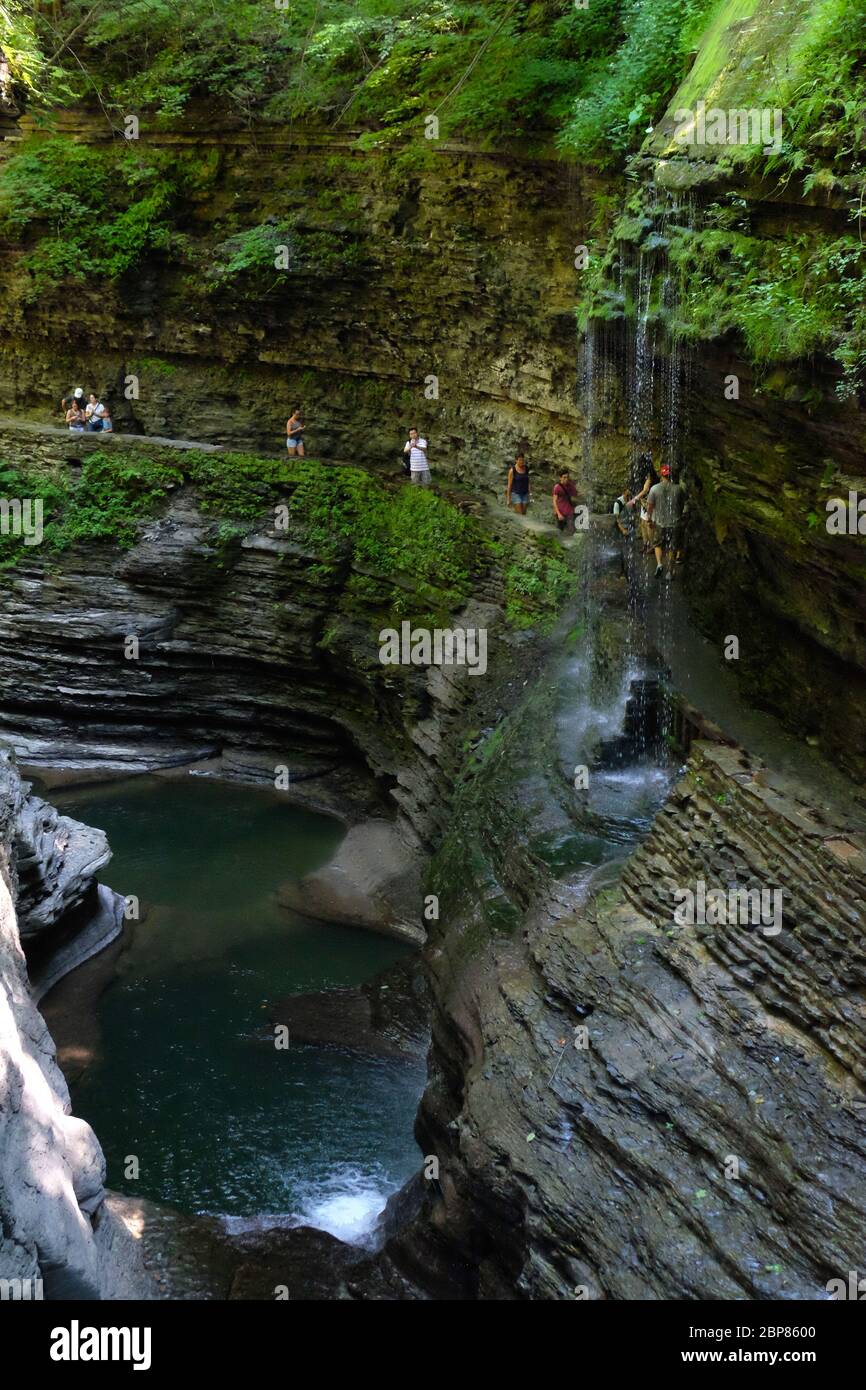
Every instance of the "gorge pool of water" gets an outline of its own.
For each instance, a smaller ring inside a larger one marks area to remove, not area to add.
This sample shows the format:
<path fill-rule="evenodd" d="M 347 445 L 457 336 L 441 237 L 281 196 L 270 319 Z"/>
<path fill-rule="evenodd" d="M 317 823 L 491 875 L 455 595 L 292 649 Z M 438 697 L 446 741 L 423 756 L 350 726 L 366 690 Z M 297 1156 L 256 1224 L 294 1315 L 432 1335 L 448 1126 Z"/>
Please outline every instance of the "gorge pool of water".
<path fill-rule="evenodd" d="M 420 1165 L 412 1125 L 424 1078 L 424 1062 L 376 1058 L 345 1050 L 296 1044 L 277 1050 L 266 1004 L 287 994 L 361 983 L 404 956 L 409 947 L 373 933 L 307 921 L 277 905 L 275 889 L 328 861 L 344 832 L 335 820 L 286 803 L 279 794 L 192 778 L 182 781 L 146 777 L 52 793 L 62 812 L 106 830 L 115 856 L 102 878 L 118 892 L 140 898 L 143 916 L 98 1007 L 102 1043 L 100 1056 L 73 1087 L 74 1111 L 92 1125 L 106 1153 L 109 1187 L 188 1210 L 224 1214 L 236 1224 L 271 1213 L 297 1219 L 347 1239 L 363 1238 L 389 1195 Z M 128 1178 L 129 1155 L 139 1160 L 139 1178 Z"/>

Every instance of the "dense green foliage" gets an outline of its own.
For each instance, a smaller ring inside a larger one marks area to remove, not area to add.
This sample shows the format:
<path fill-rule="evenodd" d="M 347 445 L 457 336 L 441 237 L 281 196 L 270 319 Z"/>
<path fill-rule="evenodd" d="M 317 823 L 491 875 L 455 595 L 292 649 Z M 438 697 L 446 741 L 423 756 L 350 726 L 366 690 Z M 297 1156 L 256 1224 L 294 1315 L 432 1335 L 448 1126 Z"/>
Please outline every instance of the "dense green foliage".
<path fill-rule="evenodd" d="M 171 215 L 182 179 L 177 159 L 164 152 L 131 144 L 90 147 L 56 137 L 26 145 L 5 162 L 0 180 L 0 234 L 12 238 L 35 234 L 24 264 L 31 274 L 33 296 L 59 282 L 78 283 L 90 276 L 114 279 L 138 264 L 147 251 L 167 248 L 173 240 Z"/>
<path fill-rule="evenodd" d="M 768 103 L 784 107 L 785 139 L 782 151 L 766 158 L 766 170 L 783 178 L 802 171 L 807 192 L 816 187 L 830 192 L 838 180 L 852 194 L 852 211 L 860 214 L 866 158 L 866 0 L 826 0 L 814 9 L 814 17 L 800 50 L 790 55 L 782 76 L 768 89 Z"/>
<path fill-rule="evenodd" d="M 51 69 L 28 63 L 47 102 L 76 100 L 97 103 L 119 130 L 121 114 L 132 111 L 172 120 L 197 101 L 218 99 L 225 111 L 245 118 L 362 127 L 375 142 L 394 137 L 423 139 L 427 117 L 437 116 L 441 134 L 462 133 L 491 142 L 555 132 L 568 122 L 565 144 L 605 164 L 633 146 L 674 85 L 689 23 L 711 0 L 592 0 L 582 8 L 570 0 L 355 0 L 183 0 L 96 0 L 67 0 L 59 20 L 39 11 L 28 34 L 29 52 L 58 53 Z"/>
<path fill-rule="evenodd" d="M 516 538 L 507 544 L 493 543 L 479 521 L 436 493 L 403 485 L 395 487 L 356 467 L 333 467 L 310 459 L 268 459 L 246 454 L 188 451 L 174 459 L 146 450 L 123 451 L 114 447 L 85 454 L 78 477 L 63 469 L 21 471 L 0 464 L 0 498 L 42 498 L 45 513 L 44 548 L 50 555 L 81 543 L 108 541 L 126 548 L 134 543 L 142 521 L 156 513 L 170 490 L 182 484 L 193 485 L 204 509 L 214 517 L 214 558 L 221 563 L 233 544 L 257 526 L 274 524 L 276 506 L 288 507 L 289 530 L 316 554 L 323 578 L 350 562 L 349 591 L 354 599 L 399 617 L 444 619 L 468 600 L 479 573 L 496 566 L 503 574 L 508 618 L 516 626 L 549 625 L 574 589 L 575 571 L 556 539 Z M 16 536 L 0 536 L 0 568 L 11 568 L 38 553 Z"/>
<path fill-rule="evenodd" d="M 505 570 L 506 592 L 506 616 L 517 629 L 540 625 L 544 629 L 553 624 L 574 592 L 575 582 L 575 568 L 556 536 L 529 535 L 521 547 L 513 551 Z"/>
<path fill-rule="evenodd" d="M 0 0 L 0 48 L 6 57 L 13 87 L 22 93 L 31 93 L 49 82 L 58 95 L 68 91 L 64 84 L 62 69 L 49 64 L 38 26 L 38 18 L 31 7 L 20 0 Z"/>
<path fill-rule="evenodd" d="M 762 177 L 780 190 L 796 179 L 797 193 L 847 210 L 851 226 L 825 243 L 807 231 L 755 227 L 737 187 L 719 195 L 693 228 L 660 229 L 646 188 L 640 237 L 626 224 L 625 241 L 651 249 L 660 235 L 669 253 L 678 292 L 676 308 L 658 310 L 676 333 L 693 338 L 736 330 L 759 365 L 829 351 L 843 367 L 842 397 L 858 391 L 866 366 L 866 262 L 861 251 L 866 163 L 866 0 L 792 0 L 783 6 L 727 0 L 513 0 L 184 0 L 68 0 L 59 8 L 0 0 L 0 42 L 46 136 L 27 142 L 0 165 L 0 235 L 25 245 L 26 298 L 88 276 L 114 281 L 162 252 L 184 269 L 183 292 L 190 300 L 223 294 L 238 302 L 265 301 L 292 287 L 276 263 L 281 254 L 303 278 L 359 278 L 370 264 L 358 194 L 339 189 L 344 173 L 325 161 L 321 188 L 284 198 L 278 216 L 249 225 L 242 207 L 222 210 L 209 243 L 188 235 L 188 211 L 215 173 L 147 143 L 147 131 L 184 116 L 240 123 L 301 123 L 355 132 L 357 149 L 382 149 L 382 164 L 410 171 L 432 157 L 438 141 L 424 138 L 435 115 L 441 135 L 500 145 L 517 138 L 550 144 L 586 164 L 620 168 L 651 132 L 681 80 L 691 100 L 720 90 L 785 113 L 782 148 L 768 156 L 759 146 L 730 147 L 715 162 L 740 178 Z M 142 121 L 142 141 L 83 146 L 49 135 L 54 108 L 84 103 L 118 136 L 130 111 Z M 580 231 L 593 245 L 591 268 L 581 277 L 580 319 L 623 311 L 608 273 L 618 257 L 595 254 L 602 227 Z M 739 34 L 757 34 L 744 59 Z"/>
<path fill-rule="evenodd" d="M 310 459 L 269 460 L 247 455 L 192 453 L 185 457 L 185 471 L 201 496 L 206 510 L 235 521 L 259 522 L 280 495 L 287 497 L 291 519 L 302 527 L 307 542 L 327 561 L 337 561 L 348 544 L 355 564 L 375 572 L 376 577 L 402 581 L 411 595 L 426 593 L 443 612 L 463 602 L 471 593 L 471 578 L 485 549 L 479 524 L 437 495 L 408 487 L 391 488 L 361 469 L 329 466 Z"/>
<path fill-rule="evenodd" d="M 209 296 L 230 289 L 233 298 L 259 300 L 286 283 L 285 271 L 309 277 L 348 276 L 362 271 L 367 261 L 358 224 L 352 222 L 346 195 L 331 209 L 326 189 L 316 201 L 317 216 L 332 216 L 333 226 L 303 226 L 298 212 L 232 233 L 214 245 L 196 246 L 176 226 L 185 204 L 208 179 L 210 171 L 191 156 L 149 145 L 146 141 L 83 145 L 55 135 L 26 142 L 0 165 L 0 235 L 25 245 L 24 268 L 30 276 L 24 297 L 32 300 L 50 290 L 94 277 L 111 282 L 138 268 L 150 253 L 165 252 L 187 268 L 186 293 Z"/>
<path fill-rule="evenodd" d="M 62 551 L 78 543 L 107 540 L 128 548 L 133 542 L 141 519 L 153 513 L 170 488 L 182 480 L 181 470 L 144 455 L 124 455 L 95 451 L 85 456 L 79 477 L 18 470 L 0 463 L 0 497 L 42 499 L 44 512 L 44 546 L 51 552 Z M 0 568 L 14 567 L 26 555 L 34 559 L 35 549 L 25 550 L 21 539 L 10 535 L 0 536 Z"/>
<path fill-rule="evenodd" d="M 582 328 L 592 319 L 631 317 L 636 313 L 636 276 L 641 256 L 650 285 L 645 311 L 677 338 L 698 342 L 736 332 L 750 361 L 759 368 L 806 359 L 823 352 L 835 358 L 843 372 L 836 391 L 841 400 L 857 394 L 866 368 L 866 247 L 854 231 L 827 239 L 820 227 L 805 227 L 766 236 L 747 200 L 731 192 L 701 209 L 682 206 L 675 210 L 654 208 L 640 193 L 614 227 L 606 257 L 600 257 L 584 279 L 578 313 Z"/>
<path fill-rule="evenodd" d="M 621 162 L 623 156 L 637 148 L 663 111 L 683 70 L 689 47 L 716 0 L 626 0 L 622 3 L 592 2 L 587 13 L 593 26 L 595 62 L 594 79 L 578 98 L 559 140 L 563 148 L 575 150 L 582 160 L 607 166 Z"/>
<path fill-rule="evenodd" d="M 860 393 L 866 373 L 866 252 L 863 235 L 864 189 L 866 185 L 866 0 L 824 0 L 816 7 L 796 0 L 779 11 L 759 5 L 762 39 L 755 51 L 767 55 L 759 62 L 734 54 L 724 4 L 713 12 L 713 33 L 706 32 L 707 55 L 698 77 L 687 79 L 686 105 L 703 95 L 724 105 L 736 91 L 736 104 L 782 111 L 782 146 L 769 154 L 758 145 L 732 145 L 708 152 L 722 177 L 713 202 L 663 192 L 644 181 L 613 226 L 606 254 L 597 255 L 580 281 L 579 322 L 635 313 L 633 279 L 639 257 L 666 270 L 654 278 L 649 312 L 677 336 L 697 341 L 727 333 L 737 333 L 750 360 L 761 369 L 821 354 L 833 355 L 842 370 L 836 393 L 842 400 Z M 760 206 L 767 188 L 778 194 L 790 185 L 794 197 L 837 208 L 837 230 L 828 234 L 826 222 L 797 215 L 796 226 L 769 223 Z M 586 120 L 601 119 L 602 93 L 586 110 Z M 713 73 L 720 96 L 706 85 Z M 628 44 L 619 50 L 617 63 L 624 62 Z M 648 49 L 641 48 L 640 59 L 648 61 Z"/>
<path fill-rule="evenodd" d="M 713 336 L 732 328 L 740 330 L 752 360 L 759 363 L 794 360 L 837 345 L 841 323 L 845 325 L 845 344 L 850 347 L 863 338 L 866 249 L 853 234 L 829 241 L 802 233 L 772 241 L 718 226 L 703 230 L 680 230 L 672 237 L 669 256 L 677 275 L 679 297 L 673 328 L 695 338 Z"/>
<path fill-rule="evenodd" d="M 412 0 L 287 0 L 281 5 L 250 0 L 114 0 L 70 0 L 57 23 L 41 13 L 35 21 L 46 52 L 68 35 L 75 36 L 61 56 L 64 89 L 79 99 L 99 100 L 107 111 L 150 111 L 172 119 L 198 99 L 218 97 L 230 112 L 279 120 L 299 118 L 389 127 L 417 123 L 439 106 L 445 128 L 470 128 L 480 135 L 517 135 L 539 124 L 549 129 L 564 115 L 584 69 L 586 16 L 568 0 L 479 0 L 474 3 L 440 0 L 420 6 Z M 45 74 L 47 98 L 57 94 Z"/>
<path fill-rule="evenodd" d="M 96 0 L 67 0 L 59 14 L 40 9 L 27 16 L 17 0 L 2 0 L 11 18 L 3 29 L 19 73 L 28 75 L 30 107 L 47 133 L 12 153 L 0 166 L 0 235 L 25 244 L 26 299 L 89 275 L 115 281 L 155 252 L 169 252 L 186 268 L 188 293 L 210 295 L 228 290 L 241 301 L 265 298 L 286 284 L 275 259 L 288 247 L 289 270 L 310 277 L 361 274 L 368 262 L 350 193 L 323 218 L 328 187 L 315 192 L 316 215 L 310 225 L 308 197 L 299 198 L 276 219 L 250 227 L 230 216 L 221 242 L 198 251 L 180 229 L 192 199 L 214 172 L 174 149 L 160 149 L 146 138 L 155 123 L 175 121 L 198 101 L 237 119 L 354 127 L 361 147 L 393 146 L 406 168 L 430 156 L 437 142 L 426 139 L 430 116 L 436 116 L 439 136 L 462 135 L 490 144 L 524 136 L 549 140 L 567 124 L 561 143 L 585 160 L 609 163 L 640 141 L 644 115 L 668 96 L 677 74 L 668 52 L 675 0 L 594 0 L 583 10 L 569 0 L 430 0 L 288 0 L 280 7 L 256 0 Z M 83 103 L 105 119 L 108 143 L 81 145 L 50 133 L 54 107 Z M 140 140 L 121 139 L 129 113 L 141 121 Z M 695 11 L 700 0 L 688 0 L 687 15 Z"/>

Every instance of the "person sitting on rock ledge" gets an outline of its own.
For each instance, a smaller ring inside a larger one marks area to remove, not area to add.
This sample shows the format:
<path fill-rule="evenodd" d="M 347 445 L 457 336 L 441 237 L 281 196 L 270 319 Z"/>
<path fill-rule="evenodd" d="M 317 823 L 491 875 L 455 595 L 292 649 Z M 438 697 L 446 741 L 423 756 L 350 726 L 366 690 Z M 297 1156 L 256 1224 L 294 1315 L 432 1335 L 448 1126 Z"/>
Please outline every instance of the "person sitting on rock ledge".
<path fill-rule="evenodd" d="M 106 412 L 106 408 L 99 400 L 96 394 L 91 391 L 85 411 L 87 422 L 87 431 L 92 432 L 101 432 L 103 428 L 103 422 Z"/>
<path fill-rule="evenodd" d="M 86 422 L 86 415 L 77 398 L 73 398 L 72 402 L 67 411 L 65 417 L 70 433 L 84 433 Z"/>

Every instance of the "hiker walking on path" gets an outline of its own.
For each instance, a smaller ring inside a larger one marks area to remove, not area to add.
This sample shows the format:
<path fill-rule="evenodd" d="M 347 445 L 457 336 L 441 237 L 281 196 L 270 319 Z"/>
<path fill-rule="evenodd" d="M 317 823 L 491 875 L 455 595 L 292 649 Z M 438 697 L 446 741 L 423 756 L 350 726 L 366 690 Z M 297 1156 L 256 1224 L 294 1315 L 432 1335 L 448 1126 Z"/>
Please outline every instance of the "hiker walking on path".
<path fill-rule="evenodd" d="M 649 555 L 653 549 L 654 537 L 654 527 L 647 509 L 647 498 L 651 488 L 657 484 L 659 479 L 652 462 L 652 455 L 648 453 L 642 453 L 637 461 L 644 478 L 641 489 L 634 499 L 635 503 L 639 505 L 640 511 L 639 529 L 642 543 L 642 551 L 643 555 Z"/>
<path fill-rule="evenodd" d="M 409 437 L 404 447 L 404 455 L 408 455 L 410 480 L 412 484 L 428 487 L 432 484 L 427 455 L 427 440 L 420 437 L 417 428 L 411 427 L 409 431 Z"/>
<path fill-rule="evenodd" d="M 674 556 L 678 564 L 682 562 L 682 519 L 685 503 L 685 493 L 681 483 L 672 481 L 670 465 L 662 465 L 660 482 L 650 489 L 647 498 L 647 511 L 655 529 L 654 546 L 656 561 L 656 579 L 663 573 L 665 555 Z"/>
<path fill-rule="evenodd" d="M 305 424 L 300 410 L 296 409 L 289 418 L 286 425 L 287 441 L 287 450 L 290 456 L 305 457 L 304 436 Z"/>
<path fill-rule="evenodd" d="M 519 452 L 513 465 L 509 470 L 506 488 L 506 502 L 508 506 L 512 506 L 518 514 L 524 515 L 530 500 L 530 477 L 524 454 Z"/>
<path fill-rule="evenodd" d="M 564 534 L 573 536 L 575 532 L 575 503 L 577 496 L 577 490 L 570 478 L 569 470 L 565 468 L 560 471 L 559 480 L 553 487 L 553 508 L 557 526 Z"/>
<path fill-rule="evenodd" d="M 617 537 L 620 562 L 620 571 L 621 577 L 626 578 L 631 557 L 631 549 L 634 533 L 634 507 L 636 499 L 630 497 L 630 492 L 627 486 L 615 500 L 612 509 Z"/>

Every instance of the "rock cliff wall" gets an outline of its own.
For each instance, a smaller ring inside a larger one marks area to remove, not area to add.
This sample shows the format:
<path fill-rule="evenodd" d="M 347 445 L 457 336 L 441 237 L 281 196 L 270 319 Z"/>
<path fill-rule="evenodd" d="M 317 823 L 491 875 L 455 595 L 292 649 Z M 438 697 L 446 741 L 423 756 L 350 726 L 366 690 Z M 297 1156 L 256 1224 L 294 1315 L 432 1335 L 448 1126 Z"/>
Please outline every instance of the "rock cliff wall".
<path fill-rule="evenodd" d="M 87 896 L 95 891 L 95 871 L 108 857 L 104 836 L 58 815 L 40 799 L 29 796 L 7 754 L 0 754 L 0 1095 L 0 1280 L 20 1280 L 23 1298 L 84 1299 L 149 1296 L 147 1280 L 139 1272 L 134 1244 L 124 1225 L 105 1209 L 105 1159 L 90 1127 L 70 1113 L 68 1088 L 56 1061 L 54 1045 L 32 998 L 21 939 L 46 932 L 80 910 Z"/>
<path fill-rule="evenodd" d="M 845 20 L 820 6 L 747 0 L 742 5 L 714 7 L 683 80 L 631 163 L 632 187 L 580 286 L 581 316 L 591 332 L 586 381 L 595 399 L 591 451 L 601 475 L 618 459 L 638 482 L 637 455 L 646 448 L 678 470 L 689 492 L 687 587 L 698 622 L 721 646 L 728 635 L 738 636 L 741 654 L 733 666 L 753 702 L 781 714 L 789 726 L 859 778 L 866 768 L 866 635 L 864 608 L 866 537 L 855 514 L 853 530 L 828 530 L 828 502 L 866 496 L 863 450 L 864 403 L 859 313 L 862 306 L 862 133 L 834 86 L 856 41 L 840 38 L 835 65 L 817 39 Z M 770 121 L 779 140 L 762 150 L 753 130 L 759 120 Z M 821 93 L 811 114 L 803 109 L 806 92 Z"/>
<path fill-rule="evenodd" d="M 389 688 L 370 676 L 369 634 L 350 619 L 335 642 L 328 627 L 347 575 L 322 573 L 316 546 L 256 529 L 221 556 L 218 526 L 184 489 L 126 553 L 89 548 L 46 566 L 34 556 L 2 592 L 1 728 L 29 759 L 134 769 L 224 750 L 297 766 L 370 768 L 416 838 L 447 843 L 432 888 L 457 888 L 427 949 L 436 1002 L 430 1079 L 418 1124 L 423 1151 L 440 1159 L 438 1184 L 415 1187 L 422 1207 L 410 1232 L 391 1241 L 390 1258 L 422 1287 L 474 1297 L 813 1298 L 860 1263 L 866 1224 L 862 1192 L 863 819 L 739 752 L 701 745 L 641 850 L 621 872 L 606 864 L 585 891 L 549 871 L 582 850 L 580 836 L 557 817 L 570 776 L 558 748 L 530 749 L 530 731 L 551 715 L 543 701 L 513 718 L 519 685 L 489 703 L 497 731 L 476 756 L 493 771 L 453 819 L 444 809 L 467 742 L 466 690 L 443 678 Z M 830 342 L 759 365 L 731 321 L 676 337 L 697 302 L 753 283 L 770 297 L 789 274 L 750 282 L 739 258 L 745 239 L 764 268 L 799 244 L 831 243 L 848 226 L 844 187 L 760 178 L 696 148 L 671 156 L 673 106 L 704 97 L 750 105 L 766 51 L 782 58 L 809 6 L 742 5 L 743 17 L 706 37 L 688 80 L 633 170 L 640 185 L 622 220 L 623 182 L 550 160 L 443 145 L 422 169 L 349 149 L 350 140 L 310 131 L 236 130 L 206 114 L 143 136 L 196 170 L 181 198 L 177 240 L 123 282 L 28 299 L 24 245 L 1 246 L 0 408 L 41 420 L 74 381 L 108 393 L 118 422 L 148 432 L 278 451 L 288 407 L 305 405 L 312 451 L 333 459 L 387 465 L 412 419 L 430 436 L 433 470 L 493 494 L 518 444 L 538 461 L 575 464 L 584 488 L 607 506 L 644 446 L 681 464 L 691 499 L 686 584 L 702 626 L 717 640 L 736 634 L 747 690 L 855 775 L 866 767 L 863 537 L 829 535 L 824 524 L 827 498 L 863 488 L 861 400 L 843 393 Z M 702 875 L 709 885 L 775 880 L 787 896 L 781 934 L 680 928 L 672 921 L 672 890 Z M 221 279 L 232 239 L 248 227 L 278 228 L 297 209 L 307 262 L 268 287 Z M 597 326 L 581 350 L 574 331 L 575 247 L 585 242 L 609 271 L 587 316 Z M 60 121 L 71 139 L 104 139 L 93 117 L 69 112 Z M 725 219 L 709 243 L 694 238 L 721 203 Z M 123 637 L 141 636 L 142 661 L 124 661 Z"/>
<path fill-rule="evenodd" d="M 75 377 L 109 395 L 116 420 L 147 432 L 278 452 L 284 445 L 286 415 L 299 403 L 306 409 L 308 453 L 351 461 L 394 462 L 413 420 L 429 435 L 433 470 L 501 489 L 516 448 L 525 443 L 536 462 L 575 464 L 581 454 L 574 351 L 575 245 L 596 215 L 597 180 L 557 161 L 446 145 L 422 174 L 390 160 L 351 149 L 352 136 L 269 128 L 250 132 L 216 124 L 210 111 L 173 129 L 142 129 L 148 148 L 169 150 L 196 170 L 178 216 L 187 252 L 160 257 L 119 284 L 26 300 L 25 245 L 0 246 L 3 340 L 0 352 L 0 410 L 46 419 Z M 214 276 L 226 256 L 226 239 L 249 227 L 278 225 L 300 214 L 294 237 L 314 246 L 303 266 L 269 274 L 267 289 L 238 280 L 218 288 Z M 72 139 L 105 142 L 106 126 L 94 117 L 66 113 L 58 127 Z M 126 400 L 124 383 L 136 375 L 138 398 Z"/>
<path fill-rule="evenodd" d="M 707 632 L 741 637 L 740 671 L 752 696 L 859 775 L 866 763 L 863 537 L 827 535 L 826 500 L 866 488 L 861 461 L 862 409 L 856 396 L 838 400 L 839 367 L 823 354 L 756 367 L 732 327 L 672 348 L 666 325 L 695 311 L 702 274 L 709 294 L 718 288 L 687 248 L 713 208 L 731 203 L 740 231 L 713 233 L 734 294 L 741 236 L 772 260 L 798 244 L 830 245 L 847 223 L 844 198 L 719 167 L 718 151 L 672 149 L 670 112 L 635 167 L 641 189 L 637 214 L 614 220 L 624 202 L 621 181 L 560 161 L 444 145 L 419 169 L 351 148 L 351 137 L 282 130 L 239 131 L 200 113 L 175 129 L 145 130 L 142 138 L 193 171 L 180 194 L 178 244 L 120 282 L 27 298 L 26 243 L 0 246 L 3 340 L 0 350 L 0 410 L 45 421 L 75 379 L 106 393 L 120 427 L 278 453 L 288 409 L 302 402 L 309 418 L 308 449 L 322 457 L 392 466 L 413 418 L 430 437 L 433 472 L 461 479 L 490 496 L 500 494 L 511 455 L 525 445 L 544 491 L 554 467 L 569 463 L 599 508 L 609 506 L 643 447 L 676 457 L 691 493 L 689 591 Z M 296 238 L 318 249 L 267 282 L 218 279 L 233 238 L 252 226 L 272 231 L 301 208 Z M 603 290 L 587 313 L 604 315 L 589 348 L 577 335 L 573 314 L 604 263 Z M 64 112 L 59 126 L 73 140 L 104 142 L 106 132 L 92 115 Z M 575 248 L 590 246 L 589 268 L 575 270 Z M 679 245 L 676 274 L 666 258 Z"/>
<path fill-rule="evenodd" d="M 533 881 L 539 906 L 510 930 L 494 929 L 477 907 L 450 915 L 426 947 L 436 998 L 431 1073 L 417 1125 L 421 1148 L 440 1159 L 439 1179 L 425 1184 L 417 1221 L 388 1247 L 399 1269 L 438 1293 L 474 1298 L 597 1299 L 825 1298 L 827 1281 L 857 1267 L 866 1227 L 863 1198 L 862 911 L 866 865 L 863 810 L 833 808 L 805 785 L 781 779 L 737 748 L 698 742 L 683 776 L 639 851 L 624 865 L 600 868 L 576 900 L 567 873 L 542 889 L 537 858 L 524 859 L 525 841 L 513 838 L 495 864 L 499 882 L 514 903 Z M 770 936 L 757 926 L 680 925 L 674 920 L 675 888 L 778 884 L 784 893 L 783 930 Z M 497 805 L 509 776 L 503 767 L 491 791 Z"/>
<path fill-rule="evenodd" d="M 0 589 L 0 733 L 29 767 L 64 766 L 85 773 L 143 771 L 225 754 L 249 775 L 273 782 L 277 766 L 287 766 L 292 779 L 323 773 L 338 789 L 363 788 L 361 800 L 380 814 L 398 813 L 409 841 L 433 843 L 444 826 L 449 788 L 462 763 L 464 738 L 501 710 L 518 672 L 532 661 L 528 635 L 505 621 L 506 586 L 500 566 L 479 552 L 472 600 L 449 621 L 486 632 L 489 668 L 484 680 L 473 679 L 467 666 L 382 666 L 379 656 L 381 626 L 399 623 L 395 613 L 420 621 L 431 592 L 416 592 L 407 576 L 357 559 L 349 543 L 330 550 L 332 539 L 296 521 L 276 531 L 273 504 L 262 503 L 260 521 L 235 528 L 208 510 L 194 486 L 173 486 L 156 516 L 139 524 L 134 545 L 92 544 L 46 555 L 38 545 L 25 552 Z M 0 456 L 25 467 L 75 471 L 94 445 L 90 437 L 72 442 L 60 431 L 38 436 L 8 428 L 0 430 Z M 114 440 L 107 446 L 146 463 L 176 462 L 181 451 Z M 137 656 L 129 657 L 129 638 L 138 640 Z"/>

